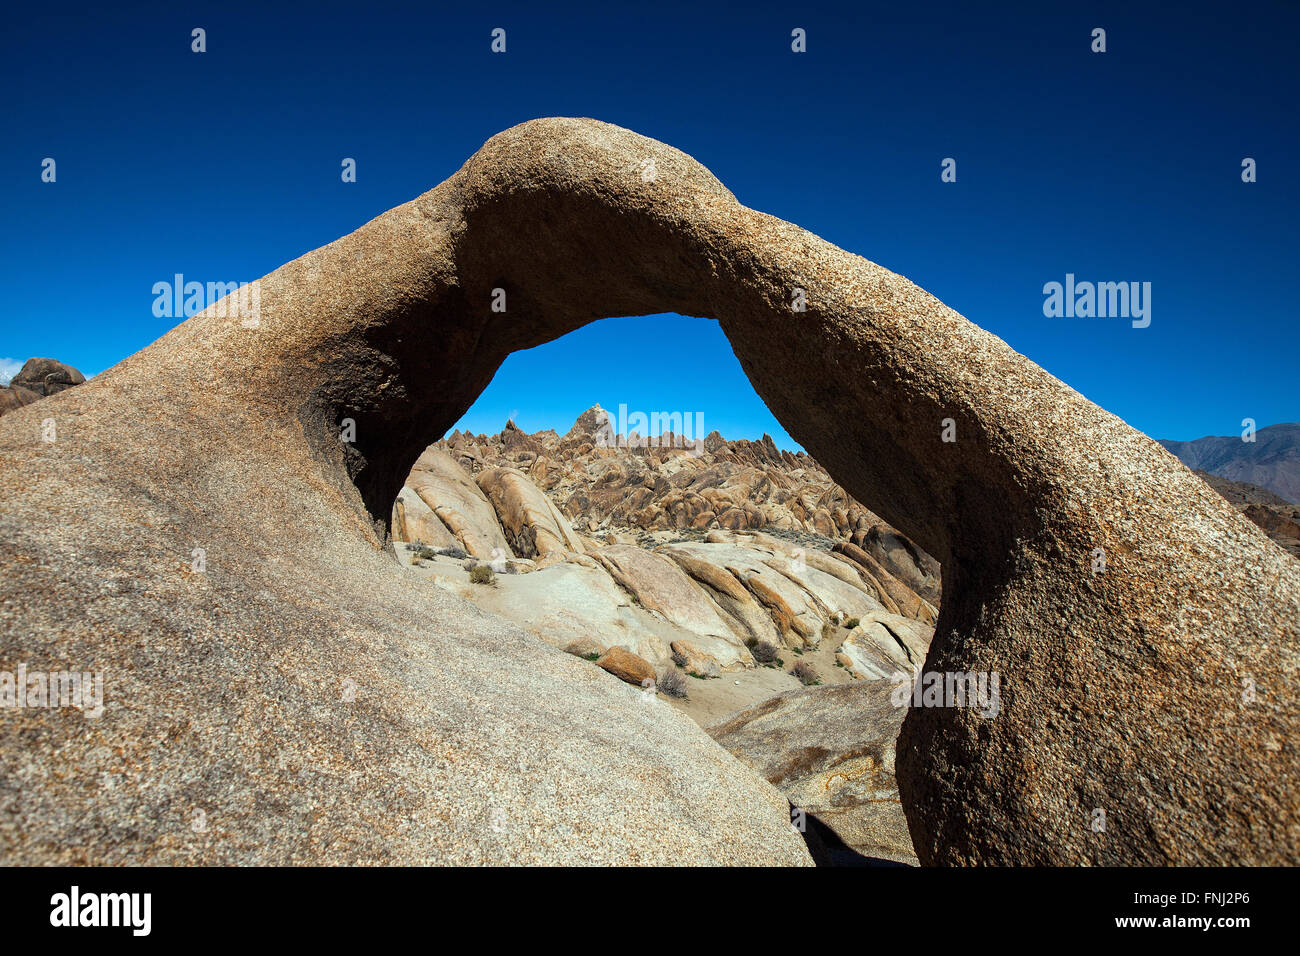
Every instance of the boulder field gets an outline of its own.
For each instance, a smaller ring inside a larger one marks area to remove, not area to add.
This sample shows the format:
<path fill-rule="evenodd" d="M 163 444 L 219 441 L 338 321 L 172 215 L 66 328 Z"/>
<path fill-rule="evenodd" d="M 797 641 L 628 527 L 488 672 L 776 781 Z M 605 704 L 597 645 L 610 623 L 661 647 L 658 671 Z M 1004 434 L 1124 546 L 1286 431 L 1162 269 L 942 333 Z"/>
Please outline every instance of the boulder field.
<path fill-rule="evenodd" d="M 391 533 L 400 559 L 431 574 L 433 582 L 517 623 L 545 642 L 566 649 L 576 641 L 600 651 L 620 645 L 661 669 L 676 648 L 692 662 L 687 672 L 714 675 L 755 667 L 749 647 L 760 642 L 801 652 L 820 645 L 824 635 L 840 637 L 837 625 L 850 620 L 894 620 L 893 633 L 917 631 L 922 644 L 914 658 L 901 657 L 892 632 L 878 624 L 849 635 L 861 654 L 847 654 L 850 673 L 875 676 L 911 675 L 924 657 L 937 609 L 895 578 L 924 579 L 928 591 L 938 596 L 938 564 L 836 487 L 806 454 L 763 455 L 764 443 L 715 441 L 700 457 L 658 448 L 639 453 L 594 447 L 586 423 L 600 406 L 583 414 L 563 441 L 551 431 L 528 436 L 510 424 L 499 435 L 468 440 L 458 434 L 423 451 L 394 503 Z M 726 530 L 716 518 L 706 523 L 670 504 L 711 493 L 751 510 L 754 524 L 772 531 Z M 887 540 L 894 546 L 877 552 L 891 565 L 889 570 L 858 549 L 851 558 L 832 549 L 853 544 L 818 536 L 822 526 L 865 542 Z M 476 563 L 489 563 L 501 575 L 492 590 L 475 586 L 468 575 Z M 634 512 L 591 504 L 594 498 L 630 500 L 636 491 L 646 491 Z M 571 521 L 554 502 L 572 509 L 579 499 L 584 505 Z M 664 528 L 666 515 L 675 517 L 674 531 Z"/>
<path fill-rule="evenodd" d="M 386 545 L 392 506 L 416 458 L 463 415 L 507 356 L 608 316 L 673 312 L 716 318 L 766 405 L 837 483 L 943 566 L 943 596 L 926 670 L 1001 674 L 1001 707 L 994 718 L 965 707 L 910 707 L 895 749 L 899 796 L 922 864 L 1296 863 L 1300 858 L 1300 566 L 1170 454 L 899 275 L 739 202 L 706 168 L 670 146 L 591 119 L 536 119 L 494 136 L 442 185 L 258 280 L 258 316 L 218 303 L 92 380 L 0 417 L 0 667 L 104 672 L 104 715 L 26 706 L 0 715 L 0 846 L 6 863 L 477 862 L 806 863 L 810 857 L 761 761 L 747 767 L 669 705 L 398 567 Z M 57 420 L 57 441 L 43 440 L 45 417 Z"/>

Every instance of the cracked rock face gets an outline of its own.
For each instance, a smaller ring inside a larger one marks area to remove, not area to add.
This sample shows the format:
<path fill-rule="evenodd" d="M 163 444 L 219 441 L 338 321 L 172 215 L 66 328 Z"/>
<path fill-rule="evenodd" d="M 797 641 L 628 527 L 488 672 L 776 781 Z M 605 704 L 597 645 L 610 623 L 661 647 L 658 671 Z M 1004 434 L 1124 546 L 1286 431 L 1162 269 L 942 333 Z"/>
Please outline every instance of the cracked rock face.
<path fill-rule="evenodd" d="M 104 669 L 107 710 L 97 722 L 63 711 L 23 710 L 4 715 L 0 845 L 17 862 L 659 861 L 794 862 L 808 859 L 779 794 L 682 717 L 643 704 L 641 693 L 451 596 L 414 590 L 381 548 L 391 506 L 415 458 L 467 410 L 506 356 L 607 316 L 674 312 L 715 317 L 767 407 L 841 486 L 942 563 L 944 599 L 927 669 L 1001 674 L 998 716 L 958 707 L 912 707 L 897 746 L 898 787 L 922 863 L 1295 863 L 1300 845 L 1298 772 L 1300 567 L 1171 455 L 903 278 L 778 219 L 746 208 L 703 166 L 671 147 L 595 120 L 543 119 L 495 135 L 444 184 L 259 280 L 257 318 L 214 305 L 94 380 L 0 418 L 0 663 Z M 39 419 L 57 418 L 58 441 L 39 442 Z M 285 502 L 301 502 L 301 520 L 283 521 Z M 355 442 L 339 442 L 345 418 L 355 423 Z M 206 571 L 193 571 L 193 549 L 205 549 Z"/>

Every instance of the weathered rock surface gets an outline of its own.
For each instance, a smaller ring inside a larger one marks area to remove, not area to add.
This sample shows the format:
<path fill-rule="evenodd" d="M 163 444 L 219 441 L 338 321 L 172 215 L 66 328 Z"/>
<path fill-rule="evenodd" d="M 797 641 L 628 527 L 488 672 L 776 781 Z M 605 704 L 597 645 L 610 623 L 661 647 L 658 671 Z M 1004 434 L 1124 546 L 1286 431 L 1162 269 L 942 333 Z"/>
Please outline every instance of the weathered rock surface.
<path fill-rule="evenodd" d="M 596 551 L 594 556 L 620 585 L 637 599 L 642 606 L 693 632 L 739 641 L 701 591 L 681 569 L 668 558 L 633 546 L 615 545 Z"/>
<path fill-rule="evenodd" d="M 637 655 L 619 646 L 614 646 L 609 649 L 595 662 L 597 666 L 626 682 L 644 687 L 649 685 L 645 682 L 654 682 L 656 678 L 655 668 L 649 662 Z"/>
<path fill-rule="evenodd" d="M 881 604 L 860 585 L 856 587 L 807 563 L 805 554 L 792 555 L 766 547 L 750 537 L 742 543 L 681 543 L 661 546 L 662 553 L 674 559 L 691 558 L 725 569 L 740 583 L 773 622 L 781 643 L 794 648 L 818 644 L 824 624 L 832 618 L 867 614 L 882 608 Z M 749 635 L 762 639 L 751 617 L 744 618 Z M 749 608 L 737 601 L 730 605 L 737 618 Z"/>
<path fill-rule="evenodd" d="M 1272 541 L 1294 556 L 1300 559 L 1300 506 L 1265 489 L 1249 483 L 1235 481 L 1197 470 L 1196 474 L 1204 480 L 1240 512 L 1264 531 Z"/>
<path fill-rule="evenodd" d="M 395 501 L 392 527 L 395 540 L 406 542 L 416 542 L 435 548 L 459 548 L 464 551 L 461 537 L 454 535 L 423 498 L 412 488 L 405 485 Z M 438 500 L 427 484 L 426 493 Z"/>
<path fill-rule="evenodd" d="M 591 638 L 576 638 L 565 647 L 566 652 L 573 655 L 594 660 L 605 653 L 606 648 L 598 642 Z"/>
<path fill-rule="evenodd" d="M 511 552 L 492 504 L 471 477 L 467 475 L 447 453 L 436 447 L 429 447 L 419 456 L 406 481 L 406 486 L 419 497 L 453 541 L 472 556 L 487 559 L 509 556 Z M 425 543 L 436 545 L 446 537 L 426 520 L 424 524 L 406 528 L 407 534 L 414 530 L 432 535 Z M 407 522 L 413 512 L 407 511 Z"/>
<path fill-rule="evenodd" d="M 87 380 L 77 369 L 52 359 L 44 358 L 30 358 L 24 364 L 22 368 L 10 381 L 10 386 L 24 387 L 46 397 L 83 383 Z"/>
<path fill-rule="evenodd" d="M 259 280 L 258 327 L 209 308 L 97 378 L 0 419 L 0 662 L 103 668 L 109 676 L 103 718 L 25 708 L 0 721 L 0 844 L 20 862 L 806 862 L 781 796 L 669 707 L 636 706 L 634 690 L 398 568 L 382 548 L 391 508 L 415 457 L 463 416 L 505 357 L 607 316 L 671 311 L 717 317 L 755 389 L 791 434 L 845 489 L 943 564 L 945 594 L 926 669 L 1002 673 L 1001 714 L 989 721 L 962 708 L 911 708 L 898 743 L 897 776 L 916 852 L 923 863 L 1279 863 L 1300 861 L 1296 739 L 1300 739 L 1300 566 L 1171 455 L 900 276 L 742 204 L 685 153 L 591 119 L 540 119 L 495 135 L 445 184 Z M 39 416 L 59 419 L 58 442 L 33 442 Z M 509 312 L 492 312 L 493 288 L 508 291 Z M 356 421 L 356 442 L 339 441 L 343 418 Z M 791 289 L 805 290 L 807 311 L 790 311 Z M 191 572 L 193 548 L 206 549 L 206 571 Z M 1107 811 L 1105 832 L 1090 827 L 1096 807 Z M 1092 572 L 1096 548 L 1108 555 L 1104 574 Z M 192 810 L 202 808 L 208 829 L 194 833 Z M 638 173 L 649 158 L 660 174 L 648 183 Z M 505 828 L 484 826 L 500 808 Z"/>
<path fill-rule="evenodd" d="M 29 358 L 7 385 L 0 385 L 0 416 L 86 381 L 83 375 L 76 369 L 52 359 L 44 358 Z"/>
<path fill-rule="evenodd" d="M 914 618 L 927 623 L 934 623 L 937 617 L 936 609 L 900 581 L 871 554 L 850 542 L 838 542 L 833 551 L 843 557 L 855 568 L 865 581 L 872 585 L 881 601 L 891 612 Z"/>
<path fill-rule="evenodd" d="M 776 645 L 782 643 L 782 631 L 770 610 L 758 601 L 732 570 L 693 556 L 680 549 L 669 547 L 662 552 L 678 564 L 703 590 L 725 616 L 734 632 L 741 636 L 746 644 L 763 641 Z"/>
<path fill-rule="evenodd" d="M 864 532 L 855 533 L 861 540 L 855 542 L 885 568 L 894 577 L 933 606 L 939 606 L 941 594 L 941 581 L 939 563 L 912 542 L 887 525 L 882 523 L 874 525 Z"/>
<path fill-rule="evenodd" d="M 578 636 L 591 633 L 607 643 L 622 643 L 657 665 L 666 663 L 670 642 L 686 639 L 696 650 L 702 671 L 730 671 L 754 666 L 745 644 L 760 641 L 797 648 L 816 645 L 827 622 L 899 607 L 888 592 L 929 623 L 934 609 L 904 585 L 880 570 L 891 590 L 846 558 L 819 550 L 834 543 L 828 538 L 796 535 L 793 541 L 753 530 L 696 532 L 686 542 L 671 532 L 610 531 L 607 519 L 592 540 L 577 533 L 535 481 L 551 482 L 558 470 L 572 465 L 576 440 L 579 458 L 594 440 L 610 456 L 601 463 L 622 466 L 638 452 L 621 447 L 601 428 L 606 414 L 597 405 L 582 414 L 562 441 L 551 431 L 525 434 L 510 421 L 500 435 L 468 442 L 463 434 L 433 445 L 421 456 L 394 506 L 393 535 L 400 541 L 414 537 L 436 547 L 468 540 L 494 541 L 501 532 L 515 557 L 536 555 L 543 578 L 500 594 L 438 579 L 481 607 L 503 615 L 560 648 Z M 863 517 L 857 535 L 875 534 L 889 543 L 889 556 L 903 555 L 914 575 L 937 593 L 937 563 L 873 516 Z M 778 481 L 789 459 L 804 466 L 815 465 L 809 457 L 777 452 L 769 439 L 753 444 L 767 455 L 765 468 L 775 468 Z M 609 580 L 569 571 L 553 576 L 549 569 L 575 563 L 607 573 Z M 466 488 L 472 472 L 492 509 L 485 509 Z M 735 454 L 733 446 L 715 433 L 710 444 L 717 454 Z M 454 536 L 437 517 L 452 511 Z M 663 459 L 666 474 L 685 457 Z M 922 561 L 935 573 L 928 579 L 917 570 Z M 631 598 L 636 608 L 617 598 L 619 588 Z M 653 481 L 658 487 L 666 482 L 662 473 Z M 528 468 L 500 465 L 505 460 Z M 578 593 L 585 582 L 592 593 Z"/>
<path fill-rule="evenodd" d="M 457 574 L 458 561 L 435 562 L 434 569 L 445 573 L 437 579 L 441 586 L 474 603 L 477 607 L 512 621 L 532 635 L 558 648 L 568 648 L 573 642 L 586 639 L 597 641 L 604 647 L 618 644 L 655 663 L 667 660 L 671 640 L 692 637 L 692 633 L 655 620 L 650 613 L 635 606 L 628 594 L 620 589 L 604 569 L 562 560 L 533 574 L 498 578 L 496 588 L 483 588 L 468 582 L 463 574 Z"/>
<path fill-rule="evenodd" d="M 671 647 L 674 659 L 674 663 L 679 665 L 687 674 L 702 677 L 710 678 L 719 676 L 719 663 L 714 656 L 701 648 L 694 642 L 687 640 L 672 641 Z"/>
<path fill-rule="evenodd" d="M 551 502 L 522 472 L 512 468 L 493 468 L 478 474 L 478 484 L 492 504 L 514 553 L 522 557 L 542 556 L 555 551 L 583 553 L 585 549 L 580 538 Z"/>
<path fill-rule="evenodd" d="M 896 685 L 885 679 L 790 691 L 739 713 L 708 731 L 720 744 L 779 788 L 796 808 L 802 809 L 830 827 L 845 845 L 865 857 L 909 863 L 917 863 L 895 779 L 895 742 L 907 708 L 894 705 L 891 695 Z"/>
<path fill-rule="evenodd" d="M 892 679 L 899 675 L 915 676 L 921 671 L 932 637 L 932 629 L 912 619 L 880 611 L 861 616 L 858 625 L 851 629 L 840 650 L 846 665 L 855 676 L 865 680 Z"/>
<path fill-rule="evenodd" d="M 21 386 L 4 385 L 0 387 L 0 416 L 39 400 L 42 396 L 36 392 Z"/>
<path fill-rule="evenodd" d="M 861 538 L 884 522 L 849 495 L 808 454 L 778 450 L 771 438 L 726 441 L 716 430 L 704 439 L 702 449 L 668 433 L 651 444 L 630 447 L 625 436 L 616 434 L 610 414 L 597 404 L 583 412 L 563 437 L 550 430 L 527 435 L 510 421 L 498 436 L 473 435 L 456 431 L 436 444 L 457 459 L 471 476 L 496 467 L 517 468 L 586 534 L 598 535 L 675 530 L 767 530 L 827 538 Z M 925 558 L 937 590 L 938 564 L 909 541 L 904 545 Z M 891 540 L 906 541 L 895 528 L 881 527 Z"/>

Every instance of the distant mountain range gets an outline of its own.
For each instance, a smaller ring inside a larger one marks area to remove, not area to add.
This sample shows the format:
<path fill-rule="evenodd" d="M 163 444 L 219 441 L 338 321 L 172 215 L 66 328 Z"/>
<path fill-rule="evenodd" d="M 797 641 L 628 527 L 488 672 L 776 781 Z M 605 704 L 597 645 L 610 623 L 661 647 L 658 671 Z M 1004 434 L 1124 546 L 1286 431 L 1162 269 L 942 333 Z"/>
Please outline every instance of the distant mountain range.
<path fill-rule="evenodd" d="M 1258 429 L 1252 442 L 1243 440 L 1242 436 L 1206 437 L 1190 441 L 1159 440 L 1161 444 L 1189 467 L 1238 482 L 1248 483 L 1268 490 L 1292 503 L 1300 504 L 1300 423 L 1284 423 Z"/>

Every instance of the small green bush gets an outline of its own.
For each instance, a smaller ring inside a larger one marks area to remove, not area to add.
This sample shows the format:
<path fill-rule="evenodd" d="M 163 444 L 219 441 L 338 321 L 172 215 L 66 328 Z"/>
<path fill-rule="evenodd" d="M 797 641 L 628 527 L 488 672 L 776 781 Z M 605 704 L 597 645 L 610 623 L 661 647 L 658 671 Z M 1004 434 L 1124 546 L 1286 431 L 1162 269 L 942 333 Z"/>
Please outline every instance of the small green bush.
<path fill-rule="evenodd" d="M 779 661 L 779 649 L 771 643 L 766 641 L 757 641 L 751 649 L 751 652 L 756 662 L 763 664 L 771 664 Z"/>
<path fill-rule="evenodd" d="M 470 581 L 475 584 L 490 585 L 495 584 L 495 574 L 490 566 L 485 564 L 481 564 L 475 566 L 470 572 Z"/>
<path fill-rule="evenodd" d="M 852 617 L 847 620 L 844 625 L 846 629 L 850 630 L 857 627 L 860 622 L 858 617 Z"/>

